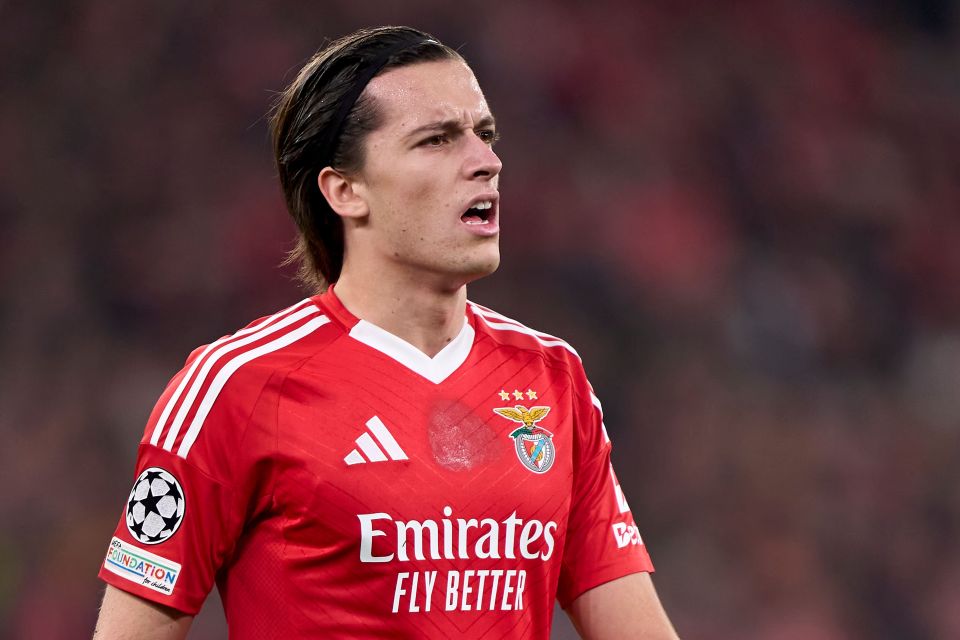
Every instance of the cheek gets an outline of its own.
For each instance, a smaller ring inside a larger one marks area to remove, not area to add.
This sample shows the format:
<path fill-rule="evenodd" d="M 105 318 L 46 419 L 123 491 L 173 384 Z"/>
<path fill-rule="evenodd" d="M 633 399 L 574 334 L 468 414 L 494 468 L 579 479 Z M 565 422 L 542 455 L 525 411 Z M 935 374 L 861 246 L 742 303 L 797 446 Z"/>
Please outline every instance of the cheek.
<path fill-rule="evenodd" d="M 406 233 L 429 234 L 429 230 L 454 215 L 458 203 L 452 186 L 445 187 L 440 168 L 432 165 L 420 166 L 408 166 L 402 167 L 397 166 L 395 171 L 387 171 L 387 167 L 378 167 L 379 180 L 375 180 L 373 191 L 378 210 L 385 212 L 385 226 L 389 226 L 394 233 Z"/>
<path fill-rule="evenodd" d="M 403 213 L 415 214 L 419 210 L 423 208 L 434 196 L 435 187 L 428 182 L 423 180 L 404 179 L 399 176 L 390 182 L 383 191 L 383 199 L 389 209 Z"/>
<path fill-rule="evenodd" d="M 398 196 L 395 210 L 398 215 L 399 224 L 407 228 L 427 231 L 446 221 L 455 207 L 455 201 L 446 190 L 438 189 L 436 184 L 424 184 L 418 185 L 412 184 L 406 186 Z"/>

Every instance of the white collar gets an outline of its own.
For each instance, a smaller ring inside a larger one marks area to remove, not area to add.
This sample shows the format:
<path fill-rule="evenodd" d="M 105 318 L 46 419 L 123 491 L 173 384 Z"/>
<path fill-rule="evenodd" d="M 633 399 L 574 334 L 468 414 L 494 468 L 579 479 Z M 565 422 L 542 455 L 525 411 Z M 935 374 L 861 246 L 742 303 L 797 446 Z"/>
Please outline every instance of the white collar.
<path fill-rule="evenodd" d="M 414 372 L 436 384 L 441 383 L 464 363 L 472 349 L 475 333 L 467 318 L 458 336 L 432 358 L 404 340 L 373 324 L 361 319 L 349 332 L 350 337 L 384 354 Z"/>

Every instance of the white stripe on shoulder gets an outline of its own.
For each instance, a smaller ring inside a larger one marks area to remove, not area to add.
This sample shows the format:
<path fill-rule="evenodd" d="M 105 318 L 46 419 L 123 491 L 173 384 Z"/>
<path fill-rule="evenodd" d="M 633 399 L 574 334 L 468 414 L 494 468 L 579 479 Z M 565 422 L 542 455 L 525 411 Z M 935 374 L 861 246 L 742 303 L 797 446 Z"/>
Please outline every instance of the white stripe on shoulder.
<path fill-rule="evenodd" d="M 164 450 L 172 451 L 174 443 L 182 428 L 187 415 L 193 406 L 212 369 L 218 361 L 232 352 L 281 331 L 305 318 L 320 314 L 319 308 L 306 307 L 259 331 L 249 334 L 241 339 L 225 344 L 213 352 L 202 366 L 193 382 L 170 427 L 163 445 Z"/>
<path fill-rule="evenodd" d="M 609 444 L 610 440 L 604 421 L 603 416 L 603 411 L 602 406 L 599 399 L 591 388 L 590 394 L 592 403 L 596 408 L 600 416 L 601 422 L 601 426 L 605 442 Z"/>
<path fill-rule="evenodd" d="M 150 440 L 151 445 L 157 445 L 171 413 L 177 402 L 187 387 L 196 371 L 203 363 L 206 356 L 216 349 L 232 341 L 257 332 L 298 311 L 302 311 L 305 306 L 312 305 L 316 309 L 311 300 L 308 298 L 257 323 L 214 342 L 207 346 L 203 351 L 194 361 L 167 403 L 156 424 Z"/>
<path fill-rule="evenodd" d="M 564 348 L 579 359 L 580 357 L 576 350 L 565 341 L 554 336 L 531 329 L 514 320 L 474 303 L 470 302 L 471 307 L 477 317 L 483 321 L 487 326 L 495 330 L 512 331 L 533 337 L 536 341 L 545 346 L 553 347 L 558 346 Z"/>
<path fill-rule="evenodd" d="M 590 392 L 591 400 L 593 404 L 599 411 L 602 416 L 603 414 L 603 409 L 599 399 L 593 391 L 592 389 Z"/>
<path fill-rule="evenodd" d="M 331 321 L 324 314 L 311 319 L 295 330 L 291 331 L 272 341 L 238 355 L 228 362 L 217 374 L 203 398 L 198 410 L 185 435 L 177 452 L 178 457 L 186 458 L 201 430 L 204 422 L 219 394 L 231 376 L 243 365 L 263 355 L 274 352 L 299 340 Z"/>
<path fill-rule="evenodd" d="M 468 300 L 468 303 L 475 312 L 481 314 L 494 318 L 513 323 L 514 324 L 523 326 L 521 322 L 503 315 L 487 307 Z"/>
<path fill-rule="evenodd" d="M 514 319 L 510 318 L 490 309 L 472 302 L 469 303 L 476 313 L 487 318 L 508 323 L 531 332 L 531 335 L 536 335 L 545 339 L 560 342 L 566 342 L 560 338 L 540 331 L 535 330 Z"/>

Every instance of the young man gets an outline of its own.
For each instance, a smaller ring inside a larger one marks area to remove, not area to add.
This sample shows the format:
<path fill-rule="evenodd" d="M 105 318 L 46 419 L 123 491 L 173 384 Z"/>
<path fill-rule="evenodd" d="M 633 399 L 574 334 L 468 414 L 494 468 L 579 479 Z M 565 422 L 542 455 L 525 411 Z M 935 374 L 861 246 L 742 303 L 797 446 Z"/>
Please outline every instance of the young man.
<path fill-rule="evenodd" d="M 473 73 L 458 54 L 422 32 L 406 28 L 363 30 L 329 45 L 310 61 L 281 97 L 272 121 L 278 167 L 287 203 L 301 231 L 296 257 L 320 293 L 195 352 L 159 399 L 141 443 L 134 487 L 99 574 L 108 585 L 95 638 L 181 638 L 215 581 L 221 592 L 232 638 L 548 638 L 554 599 L 558 599 L 585 638 L 675 638 L 650 581 L 651 564 L 612 469 L 600 405 L 571 346 L 466 300 L 466 284 L 498 268 L 500 160 L 493 150 L 495 122 Z"/>

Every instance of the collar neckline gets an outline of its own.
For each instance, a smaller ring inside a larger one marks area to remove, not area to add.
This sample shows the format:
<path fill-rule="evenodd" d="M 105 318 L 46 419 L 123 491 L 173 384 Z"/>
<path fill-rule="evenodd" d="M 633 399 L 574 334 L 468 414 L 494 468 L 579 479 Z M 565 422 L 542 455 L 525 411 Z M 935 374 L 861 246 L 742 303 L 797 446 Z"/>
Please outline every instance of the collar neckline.
<path fill-rule="evenodd" d="M 322 294 L 315 296 L 314 300 L 322 305 L 334 319 L 343 326 L 351 338 L 377 351 L 424 378 L 436 384 L 440 384 L 456 371 L 467 359 L 474 343 L 475 331 L 472 325 L 472 311 L 467 311 L 464 324 L 458 335 L 439 352 L 431 358 L 410 343 L 372 323 L 354 316 L 342 303 L 334 292 L 334 286 L 332 285 Z"/>

